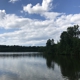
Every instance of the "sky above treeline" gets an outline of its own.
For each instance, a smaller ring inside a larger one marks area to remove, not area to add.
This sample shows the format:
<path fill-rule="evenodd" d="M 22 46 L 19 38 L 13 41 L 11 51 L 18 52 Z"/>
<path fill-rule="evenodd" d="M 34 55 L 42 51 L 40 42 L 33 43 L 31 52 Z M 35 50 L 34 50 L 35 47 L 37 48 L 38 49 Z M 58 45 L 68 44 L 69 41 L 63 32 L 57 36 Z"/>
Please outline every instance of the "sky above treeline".
<path fill-rule="evenodd" d="M 75 25 L 80 25 L 80 0 L 0 0 L 0 45 L 17 45 L 34 46 L 45 46 L 47 40 L 53 38 L 55 42 L 56 42 L 60 40 L 60 34 L 68 28 L 66 27 L 69 27 Z"/>

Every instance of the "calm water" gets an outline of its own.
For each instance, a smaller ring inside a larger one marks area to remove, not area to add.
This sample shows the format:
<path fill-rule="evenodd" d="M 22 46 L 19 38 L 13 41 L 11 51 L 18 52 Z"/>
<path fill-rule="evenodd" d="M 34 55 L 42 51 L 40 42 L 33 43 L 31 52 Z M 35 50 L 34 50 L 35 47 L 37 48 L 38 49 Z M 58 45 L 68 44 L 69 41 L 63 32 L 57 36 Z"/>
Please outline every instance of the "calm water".
<path fill-rule="evenodd" d="M 69 57 L 60 57 L 62 56 L 58 57 L 48 57 L 44 56 L 44 57 L 40 55 L 28 55 L 26 56 L 16 56 L 18 57 L 14 56 L 16 57 L 10 56 L 4 56 L 0 57 L 0 80 L 80 80 L 80 59 L 73 57 L 75 58 Z"/>

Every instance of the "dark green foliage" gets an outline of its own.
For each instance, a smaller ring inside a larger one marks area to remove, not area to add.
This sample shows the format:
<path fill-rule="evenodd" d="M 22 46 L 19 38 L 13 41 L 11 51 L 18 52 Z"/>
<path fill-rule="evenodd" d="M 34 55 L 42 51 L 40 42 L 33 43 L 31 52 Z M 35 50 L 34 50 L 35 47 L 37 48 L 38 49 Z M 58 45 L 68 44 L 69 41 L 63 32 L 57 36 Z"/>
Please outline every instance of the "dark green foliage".
<path fill-rule="evenodd" d="M 38 52 L 44 52 L 46 48 L 45 46 L 40 46 L 38 50 Z"/>
<path fill-rule="evenodd" d="M 56 49 L 55 50 L 56 44 L 54 43 L 54 39 L 50 39 L 48 40 L 47 41 L 45 51 L 45 53 L 53 55 L 54 54 Z M 52 52 L 53 52 L 53 53 L 52 54 Z"/>
<path fill-rule="evenodd" d="M 46 46 L 48 47 L 51 46 L 51 40 L 49 40 L 51 39 L 47 40 Z"/>
<path fill-rule="evenodd" d="M 79 37 L 80 34 L 79 27 L 78 25 L 74 25 L 74 27 L 68 27 L 67 30 L 68 34 L 72 37 Z"/>
<path fill-rule="evenodd" d="M 16 45 L 12 46 L 0 45 L 0 52 L 38 52 L 41 47 L 37 46 L 18 46 Z"/>
<path fill-rule="evenodd" d="M 55 45 L 53 38 L 52 40 L 48 39 L 50 40 L 47 40 L 46 47 L 46 52 L 56 54 L 70 55 L 80 55 L 80 40 L 79 36 L 80 38 L 80 33 L 79 26 L 77 25 L 72 26 L 74 27 L 69 27 L 68 26 L 67 31 L 63 31 L 60 36 L 60 42 L 59 42 L 56 44 Z M 52 43 L 53 41 L 53 45 Z"/>
<path fill-rule="evenodd" d="M 56 44 L 54 43 L 54 39 L 48 39 L 46 43 L 46 47 L 44 46 L 37 46 L 39 47 L 35 46 L 14 46 L 16 45 L 12 46 L 0 45 L 0 52 L 42 52 L 46 53 L 50 55 L 56 55 L 60 54 L 65 55 L 80 55 L 80 33 L 79 26 L 77 25 L 72 26 L 74 27 L 69 27 L 68 26 L 67 31 L 63 31 L 60 36 L 60 42 L 59 42 Z"/>
<path fill-rule="evenodd" d="M 60 41 L 60 49 L 63 55 L 64 54 L 68 54 L 73 55 L 73 54 L 78 55 L 80 54 L 80 48 L 79 50 L 80 45 L 80 41 L 79 36 L 80 35 L 79 26 L 77 25 L 72 26 L 74 27 L 69 27 L 68 26 L 67 31 L 63 32 L 60 37 L 61 38 Z"/>

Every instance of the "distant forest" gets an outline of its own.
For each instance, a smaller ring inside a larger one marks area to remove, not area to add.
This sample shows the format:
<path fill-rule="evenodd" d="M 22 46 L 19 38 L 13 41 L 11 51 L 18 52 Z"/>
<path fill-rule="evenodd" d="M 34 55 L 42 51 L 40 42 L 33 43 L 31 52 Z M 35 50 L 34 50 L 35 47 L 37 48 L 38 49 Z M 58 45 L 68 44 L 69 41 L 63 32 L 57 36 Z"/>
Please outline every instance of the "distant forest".
<path fill-rule="evenodd" d="M 10 46 L 4 45 L 0 45 L 0 52 L 39 52 L 39 48 L 41 47 L 38 46 L 16 46 L 18 45 Z"/>

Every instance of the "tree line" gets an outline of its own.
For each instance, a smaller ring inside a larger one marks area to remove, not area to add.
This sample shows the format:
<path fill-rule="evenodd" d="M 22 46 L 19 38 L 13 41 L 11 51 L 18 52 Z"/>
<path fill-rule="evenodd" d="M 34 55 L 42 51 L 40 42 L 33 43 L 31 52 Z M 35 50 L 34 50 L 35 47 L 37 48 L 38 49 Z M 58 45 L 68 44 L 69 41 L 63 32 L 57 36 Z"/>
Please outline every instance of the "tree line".
<path fill-rule="evenodd" d="M 0 52 L 38 52 L 40 47 L 38 46 L 21 46 L 15 45 L 11 46 L 5 45 L 0 45 Z"/>
<path fill-rule="evenodd" d="M 49 53 L 53 54 L 57 55 L 55 54 L 69 55 L 80 55 L 80 34 L 79 25 L 75 25 L 71 27 L 66 28 L 68 29 L 67 30 L 62 32 L 60 36 L 60 41 L 56 43 L 54 43 L 54 39 L 48 39 L 46 43 L 46 45 L 45 52 L 49 54 Z"/>
<path fill-rule="evenodd" d="M 22 46 L 16 45 L 12 46 L 4 45 L 0 45 L 0 52 L 44 52 L 44 56 L 45 54 L 48 55 L 46 54 L 53 55 L 60 55 L 58 54 L 65 55 L 80 55 L 80 34 L 79 25 L 73 25 L 75 26 L 68 27 L 67 30 L 62 32 L 60 36 L 60 41 L 56 43 L 55 44 L 54 39 L 48 39 L 46 43 L 46 46 Z"/>

